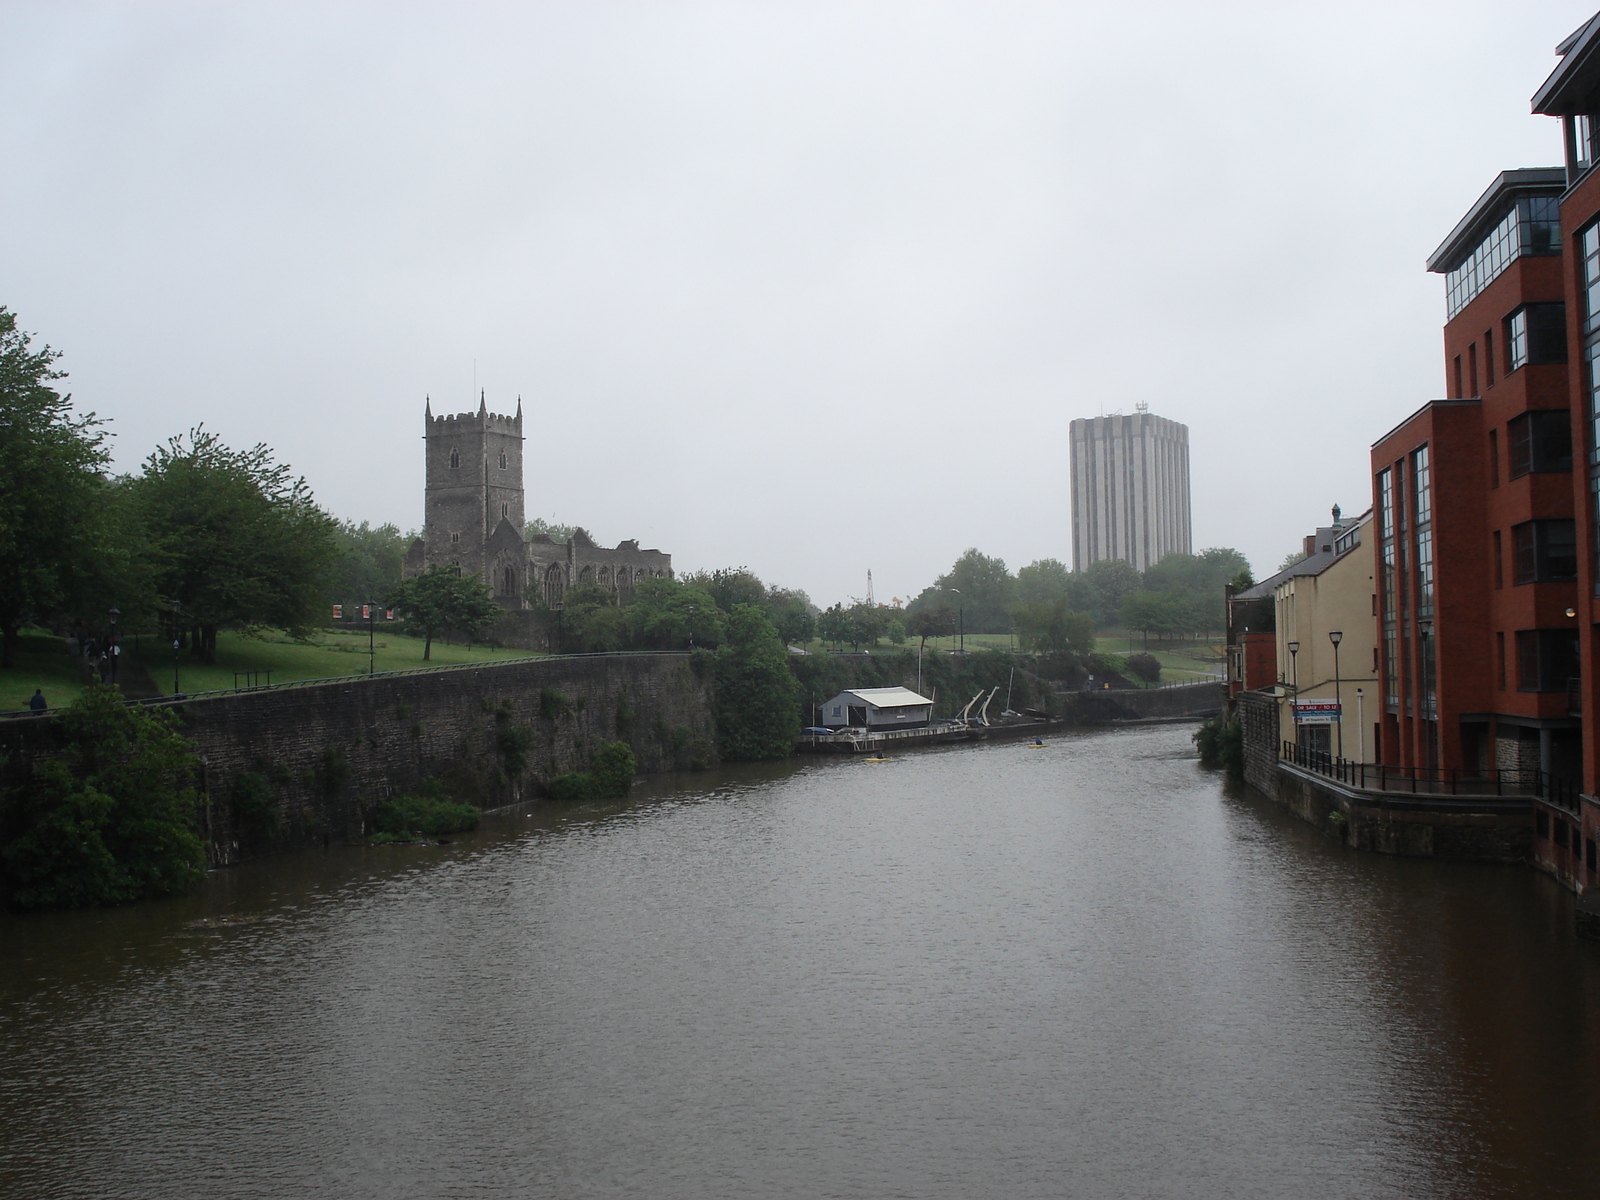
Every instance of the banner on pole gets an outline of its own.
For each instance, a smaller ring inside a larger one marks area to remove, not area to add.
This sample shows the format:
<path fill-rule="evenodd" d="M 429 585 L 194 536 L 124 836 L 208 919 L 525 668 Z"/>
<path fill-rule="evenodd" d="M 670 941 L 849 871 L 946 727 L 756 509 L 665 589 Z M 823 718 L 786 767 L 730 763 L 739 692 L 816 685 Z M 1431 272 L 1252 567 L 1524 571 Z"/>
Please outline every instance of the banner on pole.
<path fill-rule="evenodd" d="M 1294 702 L 1294 719 L 1296 725 L 1326 725 L 1339 724 L 1341 717 L 1341 704 L 1337 701 L 1310 700 Z"/>

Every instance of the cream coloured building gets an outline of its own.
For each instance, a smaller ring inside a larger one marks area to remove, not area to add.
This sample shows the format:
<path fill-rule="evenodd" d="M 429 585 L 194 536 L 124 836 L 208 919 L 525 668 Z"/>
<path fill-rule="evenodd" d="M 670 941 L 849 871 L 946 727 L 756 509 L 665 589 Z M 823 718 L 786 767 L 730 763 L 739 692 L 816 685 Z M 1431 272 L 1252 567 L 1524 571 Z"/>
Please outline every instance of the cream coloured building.
<path fill-rule="evenodd" d="M 1280 692 L 1280 740 L 1362 762 L 1372 761 L 1376 750 L 1376 725 L 1381 719 L 1381 702 L 1377 692 L 1377 638 L 1371 510 L 1350 521 L 1341 521 L 1335 508 L 1335 523 L 1306 538 L 1307 557 L 1265 583 L 1273 588 Z M 1295 724 L 1295 698 L 1303 702 L 1342 702 L 1342 720 L 1337 724 Z M 1332 634 L 1339 635 L 1336 653 Z"/>

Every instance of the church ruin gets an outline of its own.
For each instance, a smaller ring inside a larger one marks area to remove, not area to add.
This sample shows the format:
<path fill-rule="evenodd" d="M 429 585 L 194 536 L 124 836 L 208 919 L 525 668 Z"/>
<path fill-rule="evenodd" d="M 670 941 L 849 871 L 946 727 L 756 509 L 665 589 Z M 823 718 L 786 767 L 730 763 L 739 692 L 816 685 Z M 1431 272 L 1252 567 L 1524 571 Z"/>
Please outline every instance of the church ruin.
<path fill-rule="evenodd" d="M 409 579 L 437 563 L 480 576 L 499 605 L 511 611 L 558 607 L 567 589 L 589 583 L 611 591 L 625 604 L 638 580 L 654 577 L 672 578 L 671 556 L 628 539 L 609 549 L 599 546 L 580 528 L 564 544 L 544 535 L 524 536 L 523 442 L 521 398 L 514 417 L 489 413 L 482 393 L 478 412 L 433 416 L 430 401 L 425 401 L 425 512 L 423 537 L 413 542 L 406 555 L 402 574 Z"/>

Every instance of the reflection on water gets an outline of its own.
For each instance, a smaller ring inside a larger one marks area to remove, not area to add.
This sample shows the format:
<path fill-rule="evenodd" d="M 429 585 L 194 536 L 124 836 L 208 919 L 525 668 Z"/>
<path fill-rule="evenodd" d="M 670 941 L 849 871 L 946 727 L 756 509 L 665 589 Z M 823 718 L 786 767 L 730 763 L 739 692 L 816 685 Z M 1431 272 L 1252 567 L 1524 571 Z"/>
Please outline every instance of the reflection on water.
<path fill-rule="evenodd" d="M 0 920 L 0 1196 L 435 1196 L 1242 1197 L 1593 1196 L 1600 1139 L 1600 948 L 1572 939 L 1570 900 L 1535 873 L 1359 856 L 1196 768 L 1183 726 L 1061 736 L 1042 752 L 1005 744 L 908 755 L 879 767 L 848 761 L 793 763 L 641 785 L 625 807 L 499 817 L 449 846 L 336 849 L 215 874 L 193 897 L 109 911 Z"/>

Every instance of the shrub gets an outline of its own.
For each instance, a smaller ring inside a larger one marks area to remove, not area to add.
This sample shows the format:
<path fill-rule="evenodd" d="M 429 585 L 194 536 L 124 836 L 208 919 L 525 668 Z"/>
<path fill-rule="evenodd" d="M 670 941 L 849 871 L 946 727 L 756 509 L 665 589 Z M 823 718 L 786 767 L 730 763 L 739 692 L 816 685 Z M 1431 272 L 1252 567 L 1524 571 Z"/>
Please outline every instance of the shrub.
<path fill-rule="evenodd" d="M 1201 766 L 1213 769 L 1224 768 L 1229 782 L 1242 783 L 1244 779 L 1244 764 L 1242 730 L 1238 721 L 1229 719 L 1223 714 L 1217 714 L 1203 723 L 1193 736 L 1199 752 Z"/>
<path fill-rule="evenodd" d="M 1126 666 L 1128 671 L 1138 678 L 1148 683 L 1154 683 L 1160 680 L 1161 664 L 1156 657 L 1147 653 L 1135 653 L 1126 658 Z"/>
<path fill-rule="evenodd" d="M 71 907 L 122 902 L 180 891 L 203 877 L 204 843 L 196 827 L 198 759 L 191 742 L 179 732 L 174 714 L 124 705 L 116 688 L 97 685 L 89 687 L 56 721 L 62 754 L 39 765 L 0 801 L 0 813 L 10 809 L 11 819 L 0 833 L 0 893 L 21 907 Z"/>
<path fill-rule="evenodd" d="M 793 753 L 800 722 L 796 680 L 787 661 L 789 657 L 770 620 L 754 606 L 736 605 L 729 617 L 729 640 L 718 650 L 715 661 L 717 738 L 720 755 L 733 762 L 787 757 Z"/>
<path fill-rule="evenodd" d="M 236 778 L 231 795 L 232 825 L 242 846 L 253 849 L 269 844 L 278 834 L 278 814 L 276 802 L 276 791 L 267 775 L 260 771 L 246 771 Z"/>
<path fill-rule="evenodd" d="M 450 799 L 438 781 L 429 780 L 419 793 L 397 797 L 378 807 L 374 814 L 374 823 L 379 833 L 379 841 L 411 840 L 420 835 L 434 836 L 442 834 L 468 831 L 476 828 L 481 815 L 477 807 Z"/>
<path fill-rule="evenodd" d="M 545 687 L 541 690 L 539 703 L 540 715 L 547 720 L 556 720 L 571 714 L 571 701 L 555 687 Z"/>
<path fill-rule="evenodd" d="M 551 798 L 568 801 L 579 801 L 624 798 L 628 793 L 637 770 L 636 759 L 626 743 L 608 741 L 601 744 L 591 756 L 589 771 L 561 775 L 551 781 L 548 791 Z"/>
<path fill-rule="evenodd" d="M 526 726 L 503 724 L 496 734 L 496 745 L 502 759 L 506 774 L 512 780 L 520 778 L 526 770 L 529 750 L 533 741 L 533 731 Z"/>

